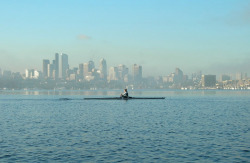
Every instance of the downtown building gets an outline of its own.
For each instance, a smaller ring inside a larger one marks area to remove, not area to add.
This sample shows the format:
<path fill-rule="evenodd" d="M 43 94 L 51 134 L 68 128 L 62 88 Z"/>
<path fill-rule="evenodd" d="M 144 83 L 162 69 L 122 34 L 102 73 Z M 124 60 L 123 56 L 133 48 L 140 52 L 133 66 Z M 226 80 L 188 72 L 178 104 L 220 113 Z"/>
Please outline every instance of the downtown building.
<path fill-rule="evenodd" d="M 105 59 L 101 59 L 100 62 L 99 69 L 98 73 L 100 74 L 100 79 L 104 80 L 105 82 L 107 79 L 107 64 Z"/>
<path fill-rule="evenodd" d="M 208 87 L 212 88 L 216 86 L 216 75 L 202 75 L 202 77 L 201 81 L 202 87 Z"/>
<path fill-rule="evenodd" d="M 133 76 L 134 83 L 135 82 L 141 82 L 142 80 L 142 66 L 135 64 L 132 66 Z"/>
<path fill-rule="evenodd" d="M 55 59 L 54 59 L 51 64 L 50 61 L 48 59 L 44 59 L 43 62 L 43 77 L 46 79 L 53 79 L 55 80 L 59 78 L 62 79 L 66 79 L 67 75 L 67 71 L 69 68 L 68 60 L 68 56 L 69 55 L 61 53 L 59 56 L 59 53 L 55 53 Z"/>
<path fill-rule="evenodd" d="M 67 77 L 67 71 L 69 68 L 68 59 L 68 55 L 63 53 L 60 54 L 59 69 L 59 78 L 64 79 L 68 78 Z"/>

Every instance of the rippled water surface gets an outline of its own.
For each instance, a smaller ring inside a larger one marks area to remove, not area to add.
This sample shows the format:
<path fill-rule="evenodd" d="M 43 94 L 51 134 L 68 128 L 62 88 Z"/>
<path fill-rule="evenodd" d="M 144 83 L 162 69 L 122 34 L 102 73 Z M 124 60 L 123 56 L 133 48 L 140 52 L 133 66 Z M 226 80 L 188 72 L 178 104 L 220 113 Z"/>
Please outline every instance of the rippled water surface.
<path fill-rule="evenodd" d="M 109 97 L 117 95 L 121 91 L 4 91 L 0 92 L 0 162 L 112 162 L 234 162 L 250 162 L 250 91 L 141 91 L 130 91 L 131 96 L 166 97 L 166 100 L 109 100 L 105 101 L 91 100 L 83 100 L 84 97 Z M 60 98 L 69 98 L 72 100 L 60 100 Z"/>

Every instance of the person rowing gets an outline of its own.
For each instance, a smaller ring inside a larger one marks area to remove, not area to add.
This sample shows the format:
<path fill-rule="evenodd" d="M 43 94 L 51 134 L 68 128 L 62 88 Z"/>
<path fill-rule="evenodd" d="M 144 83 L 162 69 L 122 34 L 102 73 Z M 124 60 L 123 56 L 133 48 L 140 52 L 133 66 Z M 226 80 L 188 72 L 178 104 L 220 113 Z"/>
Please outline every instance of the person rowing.
<path fill-rule="evenodd" d="M 124 92 L 119 96 L 122 98 L 128 98 L 129 97 L 127 89 L 124 89 Z"/>

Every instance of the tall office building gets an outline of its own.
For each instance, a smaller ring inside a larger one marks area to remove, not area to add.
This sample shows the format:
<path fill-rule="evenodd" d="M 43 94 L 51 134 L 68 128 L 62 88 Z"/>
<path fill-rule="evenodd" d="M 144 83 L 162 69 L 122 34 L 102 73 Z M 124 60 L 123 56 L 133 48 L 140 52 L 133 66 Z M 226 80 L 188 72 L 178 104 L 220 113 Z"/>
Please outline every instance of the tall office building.
<path fill-rule="evenodd" d="M 95 68 L 95 65 L 93 61 L 89 61 L 89 72 L 93 71 L 91 70 Z"/>
<path fill-rule="evenodd" d="M 80 79 L 83 79 L 84 73 L 84 64 L 82 63 L 80 64 L 79 65 L 78 74 Z"/>
<path fill-rule="evenodd" d="M 214 87 L 216 84 L 216 75 L 202 75 L 202 80 L 201 80 L 203 88 L 204 87 Z"/>
<path fill-rule="evenodd" d="M 109 72 L 109 81 L 116 80 L 118 80 L 118 68 L 116 67 L 110 67 Z"/>
<path fill-rule="evenodd" d="M 57 53 L 55 53 L 55 60 L 54 64 L 55 74 L 55 78 L 58 79 L 59 77 L 59 54 Z"/>
<path fill-rule="evenodd" d="M 48 77 L 51 78 L 55 79 L 55 64 L 48 64 Z"/>
<path fill-rule="evenodd" d="M 176 68 L 175 70 L 174 79 L 174 83 L 182 83 L 183 81 L 183 76 L 184 78 L 183 73 L 179 68 Z"/>
<path fill-rule="evenodd" d="M 48 78 L 48 66 L 50 63 L 51 62 L 47 59 L 44 59 L 43 62 L 43 74 L 44 78 Z"/>
<path fill-rule="evenodd" d="M 84 73 L 84 77 L 88 76 L 92 71 L 93 68 L 94 70 L 95 66 L 93 61 L 89 61 L 88 63 L 84 63 L 84 69 L 83 67 Z"/>
<path fill-rule="evenodd" d="M 107 67 L 106 60 L 105 59 L 101 59 L 100 62 L 99 71 L 100 69 L 100 78 L 106 80 L 107 80 Z"/>
<path fill-rule="evenodd" d="M 61 56 L 61 59 L 59 65 L 59 77 L 63 79 L 66 79 L 67 75 L 67 69 L 69 68 L 68 59 L 68 55 L 67 54 L 63 54 L 63 53 L 59 56 Z"/>
<path fill-rule="evenodd" d="M 118 70 L 119 80 L 120 78 L 123 82 L 125 79 L 126 78 L 128 78 L 128 74 L 129 70 L 128 69 L 125 65 L 121 64 L 119 65 L 118 66 Z"/>
<path fill-rule="evenodd" d="M 136 64 L 134 64 L 132 68 L 133 72 L 133 77 L 134 81 L 141 81 L 142 79 L 142 66 L 140 66 Z"/>

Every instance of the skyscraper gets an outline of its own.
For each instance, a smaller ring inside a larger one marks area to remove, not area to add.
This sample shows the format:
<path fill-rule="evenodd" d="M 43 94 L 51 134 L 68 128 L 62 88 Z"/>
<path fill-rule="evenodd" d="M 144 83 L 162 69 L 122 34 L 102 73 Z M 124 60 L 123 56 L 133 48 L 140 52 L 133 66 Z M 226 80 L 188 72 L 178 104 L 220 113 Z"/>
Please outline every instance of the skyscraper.
<path fill-rule="evenodd" d="M 55 53 L 55 61 L 54 65 L 55 73 L 55 78 L 58 79 L 59 77 L 59 54 L 57 53 Z"/>
<path fill-rule="evenodd" d="M 179 68 L 176 68 L 175 70 L 174 79 L 174 83 L 182 83 L 183 81 L 183 76 L 184 78 L 183 73 Z"/>
<path fill-rule="evenodd" d="M 48 76 L 48 66 L 50 63 L 51 62 L 47 59 L 44 59 L 43 62 L 43 74 L 44 78 L 47 78 Z"/>
<path fill-rule="evenodd" d="M 79 68 L 78 72 L 80 80 L 81 79 L 83 79 L 84 73 L 84 64 L 82 62 L 80 65 L 79 63 Z"/>
<path fill-rule="evenodd" d="M 48 77 L 51 78 L 55 79 L 55 64 L 48 64 Z"/>
<path fill-rule="evenodd" d="M 109 81 L 116 80 L 118 80 L 118 68 L 116 67 L 110 67 L 109 72 Z"/>
<path fill-rule="evenodd" d="M 61 61 L 59 65 L 59 77 L 63 79 L 66 79 L 67 75 L 67 69 L 69 68 L 68 59 L 68 55 L 67 54 L 63 54 L 62 52 L 61 57 Z"/>
<path fill-rule="evenodd" d="M 88 76 L 92 71 L 93 68 L 94 70 L 95 66 L 93 61 L 89 61 L 88 63 L 84 63 L 84 69 L 83 67 L 84 71 L 84 77 Z"/>
<path fill-rule="evenodd" d="M 129 70 L 128 69 L 125 65 L 121 64 L 119 65 L 118 66 L 118 71 L 119 79 L 123 81 L 125 80 L 125 77 L 127 81 L 128 75 Z"/>
<path fill-rule="evenodd" d="M 106 80 L 107 80 L 107 67 L 106 60 L 105 59 L 101 59 L 100 62 L 99 71 L 100 69 L 100 78 Z"/>
<path fill-rule="evenodd" d="M 134 81 L 138 81 L 138 82 L 142 80 L 142 66 L 135 64 L 134 64 L 132 68 L 133 72 L 133 77 Z"/>

